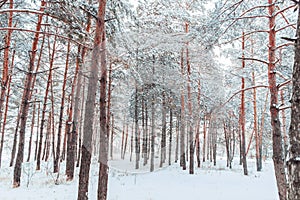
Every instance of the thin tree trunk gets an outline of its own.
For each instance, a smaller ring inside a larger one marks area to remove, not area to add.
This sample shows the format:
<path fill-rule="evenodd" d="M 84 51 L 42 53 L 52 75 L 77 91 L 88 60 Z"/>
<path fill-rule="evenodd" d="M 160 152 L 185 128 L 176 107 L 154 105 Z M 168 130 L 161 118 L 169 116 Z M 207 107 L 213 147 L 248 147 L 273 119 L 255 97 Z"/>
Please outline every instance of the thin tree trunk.
<path fill-rule="evenodd" d="M 36 32 L 33 40 L 30 59 L 28 73 L 27 71 L 26 77 L 22 99 L 20 113 L 20 125 L 19 140 L 18 151 L 15 165 L 14 170 L 13 183 L 13 187 L 15 188 L 20 186 L 20 182 L 22 165 L 24 154 L 24 150 L 25 132 L 29 106 L 30 102 L 31 88 L 33 78 L 34 64 L 36 55 L 36 51 L 38 46 L 39 37 L 39 33 L 41 29 L 42 21 L 43 14 L 38 15 L 38 20 L 36 28 Z M 43 13 L 45 8 L 46 4 L 46 2 L 42 0 L 41 3 L 40 12 Z"/>
<path fill-rule="evenodd" d="M 57 37 L 55 36 L 52 49 L 52 52 L 50 60 L 49 72 L 48 77 L 47 84 L 44 97 L 43 109 L 42 110 L 41 122 L 40 131 L 39 144 L 37 157 L 37 161 L 36 170 L 40 170 L 40 166 L 42 149 L 42 143 L 44 127 L 46 110 L 47 106 L 47 102 L 48 98 L 49 89 L 52 83 L 52 72 L 54 60 L 54 58 L 56 47 L 56 43 Z M 55 164 L 54 167 L 55 169 Z"/>
<path fill-rule="evenodd" d="M 106 38 L 104 25 L 104 21 L 106 4 L 106 0 L 102 0 L 100 4 L 99 13 L 98 12 L 99 20 L 99 28 L 102 29 L 101 34 L 102 32 L 101 55 L 101 65 L 100 88 L 100 154 L 99 176 L 98 179 L 98 200 L 106 200 L 107 198 L 108 175 L 108 169 L 109 171 L 108 162 L 108 155 L 109 137 L 108 126 L 107 112 L 110 112 L 106 103 L 107 76 L 106 52 Z M 113 125 L 112 128 L 113 131 Z M 110 104 L 110 99 L 109 102 Z"/>
<path fill-rule="evenodd" d="M 63 83 L 62 88 L 61 103 L 60 108 L 59 121 L 58 128 L 57 141 L 56 150 L 56 154 L 54 162 L 54 173 L 55 173 L 59 171 L 59 163 L 61 147 L 61 141 L 63 118 L 65 99 L 66 84 L 68 71 L 69 65 L 70 47 L 70 41 L 68 41 L 67 50 L 66 62 L 65 66 Z M 66 143 L 66 135 L 65 133 L 63 147 L 62 158 L 64 158 Z M 67 124 L 68 128 L 72 125 Z M 72 105 L 71 106 L 72 108 Z M 72 114 L 71 115 L 72 117 Z M 66 131 L 65 132 L 66 134 Z"/>
<path fill-rule="evenodd" d="M 31 129 L 29 142 L 28 149 L 28 153 L 27 162 L 31 161 L 30 160 L 31 152 L 32 140 L 34 127 L 35 117 L 36 107 L 36 103 L 33 103 L 32 114 L 32 118 Z"/>
<path fill-rule="evenodd" d="M 151 126 L 152 124 L 151 129 L 151 139 L 150 144 L 151 142 L 151 147 L 150 151 L 151 149 L 150 162 L 150 172 L 153 172 L 154 170 L 154 165 L 155 143 L 155 136 L 156 138 L 155 131 L 155 97 L 153 93 L 152 97 L 151 108 Z"/>
<path fill-rule="evenodd" d="M 162 98 L 162 124 L 161 141 L 161 152 L 160 167 L 162 167 L 165 162 L 166 146 L 166 102 L 165 91 L 163 91 Z"/>
<path fill-rule="evenodd" d="M 189 50 L 188 46 L 189 44 L 187 41 L 186 46 L 186 55 L 187 73 L 187 78 L 188 78 L 187 82 L 188 100 L 189 119 L 189 128 L 188 126 L 189 132 L 188 130 L 189 134 L 189 157 L 189 174 L 194 174 L 194 138 L 193 125 L 192 106 L 191 86 L 191 67 L 189 55 Z M 188 33 L 189 31 L 189 25 L 186 21 L 185 26 L 185 32 Z"/>
<path fill-rule="evenodd" d="M 289 143 L 287 134 L 286 129 L 286 118 L 285 109 L 283 109 L 281 110 L 282 124 L 283 139 L 284 143 L 284 159 L 286 160 L 288 153 L 288 149 Z M 282 89 L 280 92 L 281 100 L 281 104 L 284 105 L 285 105 L 284 96 L 284 92 Z"/>
<path fill-rule="evenodd" d="M 7 91 L 10 84 L 11 76 L 9 73 L 9 58 L 10 46 L 11 40 L 12 30 L 8 30 L 6 35 L 5 38 L 5 43 L 4 56 L 2 72 L 1 89 L 0 104 L 0 130 L 2 130 L 2 128 L 1 126 L 4 126 L 6 120 L 5 118 L 2 125 L 1 121 L 2 123 L 3 110 L 5 99 L 6 91 Z M 2 153 L 4 138 L 4 132 L 3 130 L 1 135 L 0 154 L 0 166 L 1 168 Z M 13 16 L 13 12 L 11 11 L 9 12 L 8 21 L 8 27 L 12 27 Z M 14 6 L 13 0 L 10 0 L 9 3 L 9 9 L 13 9 L 13 4 Z M 7 96 L 6 100 L 8 98 Z"/>
<path fill-rule="evenodd" d="M 127 146 L 128 136 L 128 124 L 126 124 L 126 130 L 125 139 L 124 150 L 123 155 L 123 159 L 125 159 L 126 150 Z"/>
<path fill-rule="evenodd" d="M 171 161 L 172 149 L 172 140 L 173 134 L 172 136 L 173 126 L 173 115 L 172 108 L 170 108 L 170 118 L 169 133 L 169 157 L 168 164 L 171 165 Z"/>
<path fill-rule="evenodd" d="M 179 148 L 179 136 L 180 138 L 179 133 L 179 127 L 180 121 L 179 123 L 180 117 L 177 116 L 176 123 L 176 140 L 175 155 L 175 162 L 176 164 L 178 160 Z"/>
<path fill-rule="evenodd" d="M 11 89 L 10 89 L 12 77 L 12 75 L 9 75 L 9 80 L 8 84 L 6 100 L 5 105 L 4 117 L 3 122 L 2 128 L 1 133 L 2 131 L 1 135 L 0 152 L 0 167 L 1 169 L 2 153 L 4 142 L 5 130 L 7 118 L 8 107 L 9 103 L 10 93 Z M 15 50 L 12 57 L 12 65 L 13 67 L 14 60 Z"/>
<path fill-rule="evenodd" d="M 135 164 L 135 169 L 139 169 L 140 153 L 140 146 L 139 135 L 139 131 L 138 114 L 138 102 L 139 104 L 138 97 L 138 90 L 136 85 L 135 96 L 135 118 L 134 116 L 135 124 L 135 153 L 136 157 Z"/>
<path fill-rule="evenodd" d="M 203 151 L 203 162 L 205 162 L 206 154 L 206 145 L 207 141 L 206 136 L 206 114 L 204 114 L 203 129 L 203 149 L 202 147 Z"/>
<path fill-rule="evenodd" d="M 253 106 L 254 114 L 253 113 L 254 120 L 254 129 L 255 137 L 256 145 L 255 143 L 256 155 L 256 161 L 257 171 L 261 171 L 262 169 L 261 163 L 260 161 L 261 157 L 259 149 L 259 135 L 258 130 L 257 113 L 257 106 L 256 99 L 257 101 L 256 94 L 256 88 L 254 88 L 253 91 Z M 255 79 L 255 75 L 254 70 L 252 73 L 252 77 L 253 85 L 257 84 L 256 83 Z"/>
<path fill-rule="evenodd" d="M 111 128 L 111 132 L 110 137 L 111 135 L 110 142 L 110 156 L 112 160 L 113 158 L 113 148 L 114 134 L 114 115 L 111 116 L 112 119 L 111 122 L 112 120 L 111 125 L 112 123 Z"/>
<path fill-rule="evenodd" d="M 0 102 L 0 130 L 2 130 L 2 126 L 5 126 L 3 121 L 3 125 L 2 124 L 3 110 L 5 99 L 6 92 L 9 86 L 10 79 L 9 66 L 9 57 L 11 41 L 12 30 L 10 29 L 9 29 L 5 37 L 5 44 L 4 55 L 2 73 L 1 87 Z M 11 11 L 10 10 L 8 17 L 8 28 L 12 27 L 13 16 L 13 12 Z M 0 168 L 1 166 L 1 162 L 2 152 L 4 137 L 4 132 L 1 138 L 0 153 Z M 9 9 L 13 9 L 14 2 L 12 1 L 14 0 L 9 0 Z"/>
<path fill-rule="evenodd" d="M 55 111 L 54 106 L 54 95 L 53 88 L 53 84 L 51 81 L 51 88 L 50 86 L 51 94 L 51 98 L 50 96 L 51 104 L 51 113 L 52 113 L 51 117 L 53 118 L 51 118 L 52 124 L 51 122 L 52 126 L 51 126 L 52 128 L 52 141 L 51 139 L 52 147 L 52 152 L 53 160 L 55 160 L 55 120 L 54 115 Z"/>
<path fill-rule="evenodd" d="M 245 125 L 246 121 L 245 120 L 245 90 L 244 92 L 245 86 L 245 79 L 246 78 L 242 77 L 242 82 L 241 91 L 242 89 L 241 96 L 241 136 L 242 146 L 241 144 L 242 152 L 242 160 L 244 172 L 244 175 L 248 175 L 247 163 L 246 154 L 246 146 L 245 133 L 246 135 Z M 243 50 L 242 57 L 242 68 L 246 67 L 245 66 L 244 54 L 245 48 L 245 35 L 243 31 L 242 42 L 242 52 Z"/>
<path fill-rule="evenodd" d="M 67 144 L 66 168 L 66 180 L 69 181 L 73 180 L 74 175 L 75 161 L 76 153 L 77 131 L 78 115 L 80 114 L 79 107 L 79 96 L 77 92 L 80 93 L 81 87 L 81 83 L 79 85 L 78 82 L 81 82 L 81 78 L 78 74 L 80 69 L 80 59 L 79 57 L 81 48 L 78 45 L 78 51 L 76 61 L 76 65 L 75 74 L 73 79 L 71 92 L 70 97 L 71 99 L 70 106 L 68 114 L 68 118 L 66 122 L 66 126 Z M 74 119 L 72 119 L 73 111 L 73 106 L 75 111 L 74 115 Z M 77 86 L 76 97 L 75 94 L 75 90 L 76 84 L 77 84 Z M 71 127 L 72 125 L 72 129 L 71 131 Z M 74 95 L 75 99 L 74 101 Z"/>
<path fill-rule="evenodd" d="M 123 157 L 124 153 L 123 155 L 124 147 L 125 133 L 125 123 L 126 117 L 124 114 L 123 126 L 121 140 L 121 159 L 125 159 Z"/>
<path fill-rule="evenodd" d="M 113 126 L 113 122 L 112 122 L 111 123 L 111 104 L 112 84 L 112 63 L 111 61 L 109 65 L 108 76 L 108 83 L 107 100 L 107 118 L 106 116 L 107 122 L 107 133 L 109 134 L 111 131 L 110 148 L 110 156 L 112 160 L 113 158 Z M 110 127 L 110 124 L 112 124 L 112 127 Z M 112 118 L 112 121 L 114 120 Z M 113 115 L 112 117 L 113 118 Z"/>
<path fill-rule="evenodd" d="M 45 161 L 47 162 L 49 157 L 50 149 L 51 144 L 50 146 L 51 135 L 52 134 L 51 132 L 52 128 L 51 130 L 52 126 L 52 112 L 49 112 L 47 125 L 45 145 Z"/>
<path fill-rule="evenodd" d="M 37 113 L 38 111 L 37 115 L 38 113 L 37 121 L 36 134 L 35 149 L 34 159 L 36 162 L 37 157 L 38 147 L 38 142 L 39 136 L 38 138 L 39 134 L 39 128 L 40 114 L 40 102 L 38 102 L 38 109 Z"/>
<path fill-rule="evenodd" d="M 180 119 L 181 117 L 180 130 L 180 166 L 184 169 L 182 170 L 186 170 L 186 166 L 185 149 L 185 101 L 183 89 L 181 89 L 181 112 Z M 183 51 L 182 49 L 181 56 L 181 68 L 182 76 L 184 76 L 184 72 L 183 55 Z"/>
<path fill-rule="evenodd" d="M 82 123 L 83 125 L 83 120 L 85 104 L 85 84 L 86 86 L 85 82 L 85 78 L 84 81 L 83 88 L 82 95 L 81 110 L 82 112 L 80 114 L 80 122 L 78 138 L 78 151 L 77 162 L 76 167 L 79 167 L 80 162 L 81 158 L 82 150 L 82 139 L 83 127 Z"/>
<path fill-rule="evenodd" d="M 18 134 L 20 122 L 21 112 L 20 113 L 20 108 L 18 108 L 18 113 L 16 122 L 16 126 L 14 134 L 13 145 L 11 153 L 11 156 L 10 165 L 8 166 L 12 167 L 14 163 L 16 153 L 17 143 Z"/>

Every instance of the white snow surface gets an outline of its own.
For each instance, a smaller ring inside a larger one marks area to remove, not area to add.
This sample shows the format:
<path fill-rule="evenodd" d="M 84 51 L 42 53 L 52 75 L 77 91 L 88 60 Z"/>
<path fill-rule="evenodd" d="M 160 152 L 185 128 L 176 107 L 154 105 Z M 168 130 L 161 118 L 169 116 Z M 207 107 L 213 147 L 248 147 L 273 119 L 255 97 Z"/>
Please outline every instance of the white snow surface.
<path fill-rule="evenodd" d="M 163 168 L 157 168 L 157 170 L 151 173 L 149 172 L 149 165 L 138 170 L 134 170 L 134 162 L 119 160 L 110 161 L 108 196 L 108 200 L 201 200 L 278 200 L 274 171 L 272 161 L 268 160 L 263 163 L 263 172 L 256 172 L 255 160 L 248 160 L 249 175 L 244 177 L 242 168 L 236 159 L 232 169 L 227 168 L 225 160 L 221 158 L 218 161 L 216 166 L 209 162 L 202 163 L 201 168 L 195 168 L 195 174 L 190 175 L 188 169 L 184 171 L 180 168 L 179 164 L 175 163 L 170 166 L 165 165 Z M 44 162 L 41 171 L 35 171 L 35 162 L 23 164 L 21 187 L 17 188 L 12 188 L 13 168 L 5 167 L 0 168 L 0 200 L 73 200 L 77 199 L 78 176 L 79 170 L 76 171 L 77 174 L 75 180 L 71 182 L 66 182 L 64 175 L 64 163 L 61 164 L 61 174 L 59 174 L 58 184 L 55 184 L 55 180 L 58 174 L 52 174 L 52 165 Z M 93 162 L 90 174 L 89 199 L 94 200 L 97 196 L 98 167 L 97 162 Z"/>

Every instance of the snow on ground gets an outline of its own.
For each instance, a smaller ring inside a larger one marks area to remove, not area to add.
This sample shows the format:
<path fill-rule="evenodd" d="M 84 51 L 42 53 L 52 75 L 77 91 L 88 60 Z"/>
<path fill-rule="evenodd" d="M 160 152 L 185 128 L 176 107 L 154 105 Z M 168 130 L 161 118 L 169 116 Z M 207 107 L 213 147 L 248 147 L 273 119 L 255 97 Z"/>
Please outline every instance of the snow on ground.
<path fill-rule="evenodd" d="M 148 172 L 149 166 L 143 167 L 139 170 L 133 170 L 134 164 L 128 161 L 118 160 L 110 161 L 109 185 L 108 200 L 175 200 L 179 199 L 196 200 L 228 200 L 278 200 L 273 165 L 271 161 L 264 162 L 263 172 L 255 172 L 255 163 L 252 159 L 248 161 L 249 172 L 249 176 L 244 176 L 242 167 L 238 165 L 236 160 L 233 169 L 226 168 L 225 160 L 218 160 L 216 167 L 209 162 L 204 163 L 200 169 L 195 168 L 195 175 L 188 174 L 188 170 L 183 171 L 176 162 L 171 166 L 166 166 L 151 173 Z M 66 182 L 63 175 L 60 175 L 58 185 L 54 184 L 58 174 L 51 173 L 52 169 L 51 164 L 43 162 L 42 171 L 36 172 L 34 163 L 25 163 L 23 167 L 22 186 L 19 188 L 12 188 L 11 184 L 13 173 L 13 168 L 0 168 L 0 200 L 69 200 L 77 199 L 78 176 L 74 182 Z M 96 199 L 98 176 L 97 178 L 98 169 L 97 164 L 93 164 L 90 176 L 89 196 L 91 200 Z M 62 163 L 62 173 L 64 171 Z"/>

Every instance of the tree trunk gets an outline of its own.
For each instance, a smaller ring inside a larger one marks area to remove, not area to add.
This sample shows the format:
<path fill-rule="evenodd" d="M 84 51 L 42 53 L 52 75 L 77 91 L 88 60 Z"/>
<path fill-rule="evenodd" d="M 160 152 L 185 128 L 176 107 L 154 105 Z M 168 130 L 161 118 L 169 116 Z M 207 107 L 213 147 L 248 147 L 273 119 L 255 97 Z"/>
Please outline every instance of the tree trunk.
<path fill-rule="evenodd" d="M 184 169 L 182 170 L 186 170 L 186 166 L 185 149 L 185 101 L 183 89 L 181 89 L 181 113 L 180 117 L 181 119 L 180 128 L 180 166 Z M 181 68 L 182 76 L 184 76 L 184 72 L 183 55 L 183 51 L 182 49 L 181 56 Z"/>
<path fill-rule="evenodd" d="M 99 28 L 102 29 L 101 34 L 102 32 L 101 55 L 101 65 L 100 88 L 100 154 L 99 152 L 100 158 L 99 172 L 98 183 L 98 200 L 106 200 L 107 198 L 108 175 L 108 169 L 109 171 L 108 162 L 108 155 L 109 137 L 108 126 L 107 112 L 110 112 L 107 107 L 106 100 L 107 79 L 107 75 L 106 52 L 106 38 L 104 25 L 104 21 L 106 4 L 106 0 L 101 0 L 100 7 L 98 13 L 99 20 L 98 23 Z M 112 128 L 113 131 L 113 125 Z"/>
<path fill-rule="evenodd" d="M 112 62 L 110 62 L 109 67 L 108 83 L 107 100 L 107 124 L 107 132 L 108 134 L 111 133 L 110 142 L 110 158 L 113 159 L 113 132 L 114 134 L 113 125 L 113 116 L 111 116 L 111 104 L 112 84 Z M 111 122 L 111 118 L 112 118 L 112 122 Z M 110 125 L 110 123 L 111 124 L 111 128 Z"/>
<path fill-rule="evenodd" d="M 189 174 L 194 174 L 194 140 L 193 125 L 192 106 L 191 86 L 191 67 L 189 55 L 189 50 L 188 46 L 189 44 L 187 41 L 186 46 L 186 55 L 187 73 L 187 82 L 188 100 L 189 119 L 188 121 L 189 137 L 189 157 Z M 188 33 L 189 31 L 189 25 L 186 21 L 185 26 L 185 32 Z"/>
<path fill-rule="evenodd" d="M 79 127 L 78 142 L 78 147 L 77 162 L 76 167 L 79 167 L 80 162 L 81 158 L 82 146 L 82 140 L 83 124 L 82 126 L 83 122 L 84 110 L 85 103 L 84 99 L 85 101 L 85 79 L 83 76 L 84 81 L 82 82 L 84 82 L 83 86 L 81 106 L 81 110 L 82 112 L 80 114 L 80 123 Z"/>
<path fill-rule="evenodd" d="M 125 132 L 126 128 L 125 130 L 126 126 L 125 128 L 126 115 L 124 114 L 123 126 L 121 140 L 121 159 L 124 159 L 123 155 L 125 154 L 123 154 L 124 148 L 124 144 L 125 136 Z"/>
<path fill-rule="evenodd" d="M 49 72 L 48 77 L 47 84 L 44 97 L 44 101 L 43 106 L 41 119 L 40 134 L 39 141 L 39 145 L 37 157 L 37 161 L 36 170 L 40 170 L 40 166 L 42 149 L 42 143 L 44 127 L 45 119 L 47 104 L 48 99 L 49 89 L 52 83 L 52 72 L 54 60 L 54 58 L 56 47 L 56 43 L 57 37 L 55 36 L 53 44 L 51 57 L 50 60 Z M 54 162 L 54 169 L 56 167 Z"/>
<path fill-rule="evenodd" d="M 289 143 L 287 134 L 286 129 L 286 118 L 285 109 L 283 109 L 281 110 L 282 124 L 283 139 L 284 143 L 284 159 L 286 160 L 288 153 L 288 149 Z M 284 92 L 282 89 L 280 92 L 281 100 L 281 104 L 284 105 L 285 105 L 284 96 Z"/>
<path fill-rule="evenodd" d="M 34 159 L 36 162 L 37 157 L 38 147 L 38 141 L 39 137 L 38 139 L 39 133 L 39 128 L 40 114 L 40 102 L 38 102 L 38 106 L 37 110 L 38 108 L 37 115 L 38 113 L 37 121 L 36 134 L 35 149 Z"/>
<path fill-rule="evenodd" d="M 18 108 L 18 113 L 16 122 L 16 126 L 14 134 L 13 145 L 11 153 L 11 156 L 10 165 L 8 166 L 12 167 L 14 163 L 16 153 L 17 143 L 18 134 L 20 122 L 21 112 L 20 113 L 20 108 Z"/>
<path fill-rule="evenodd" d="M 139 135 L 139 131 L 138 114 L 138 90 L 136 85 L 135 96 L 135 153 L 136 157 L 135 164 L 135 169 L 139 169 L 140 153 L 140 146 Z"/>
<path fill-rule="evenodd" d="M 171 161 L 172 149 L 172 140 L 173 134 L 172 136 L 173 126 L 173 115 L 172 108 L 170 108 L 170 118 L 169 133 L 169 157 L 168 164 L 171 165 Z"/>
<path fill-rule="evenodd" d="M 47 125 L 46 132 L 46 136 L 44 148 L 45 150 L 45 161 L 47 162 L 49 157 L 50 151 L 50 145 L 51 147 L 50 143 L 52 131 L 52 112 L 49 112 Z"/>
<path fill-rule="evenodd" d="M 291 105 L 292 103 L 291 114 L 291 121 L 289 131 L 290 144 L 289 155 L 289 159 L 287 163 L 288 169 L 288 177 L 289 183 L 287 199 L 292 200 L 300 200 L 300 172 L 300 134 L 299 130 L 300 116 L 300 62 L 300 8 L 299 10 L 300 3 L 298 3 L 298 14 L 297 29 L 296 36 L 297 40 L 295 43 L 295 51 L 293 71 L 292 82 L 293 83 L 292 92 Z"/>
<path fill-rule="evenodd" d="M 28 153 L 27 162 L 31 161 L 30 160 L 31 152 L 32 141 L 34 126 L 35 119 L 36 103 L 33 103 L 32 114 L 32 120 L 31 127 L 30 136 L 28 148 Z"/>
<path fill-rule="evenodd" d="M 160 167 L 162 167 L 165 162 L 166 154 L 166 102 L 165 91 L 163 91 L 162 94 L 162 124 L 161 141 L 161 152 Z"/>
<path fill-rule="evenodd" d="M 40 14 L 38 17 L 38 20 L 36 28 L 36 32 L 33 40 L 30 59 L 28 72 L 27 72 L 25 81 L 23 94 L 21 103 L 20 116 L 20 125 L 19 140 L 18 151 L 15 165 L 14 170 L 13 183 L 13 187 L 18 187 L 20 186 L 20 182 L 22 165 L 24 154 L 24 150 L 25 132 L 29 106 L 30 102 L 31 88 L 33 77 L 34 65 L 37 49 L 38 48 L 39 34 L 41 29 L 42 21 L 43 14 Z M 41 3 L 40 12 L 43 13 L 45 9 L 46 2 L 42 0 Z"/>
<path fill-rule="evenodd" d="M 154 165 L 155 143 L 155 136 L 156 138 L 155 131 L 155 99 L 154 95 L 152 95 L 151 110 L 151 126 L 152 124 L 151 131 L 151 147 L 150 151 L 151 149 L 150 162 L 150 172 L 153 172 L 154 170 Z"/>
<path fill-rule="evenodd" d="M 84 200 L 88 199 L 88 193 L 89 173 L 91 161 L 92 149 L 92 145 L 93 127 L 92 125 L 94 121 L 95 113 L 94 114 L 95 106 L 96 94 L 97 90 L 98 74 L 100 62 L 104 62 L 106 61 L 100 60 L 104 57 L 102 55 L 105 50 L 101 44 L 104 43 L 103 36 L 105 39 L 104 32 L 104 19 L 106 3 L 106 0 L 99 0 L 98 11 L 98 17 L 96 27 L 94 42 L 94 46 L 92 52 L 92 60 L 89 77 L 88 90 L 87 98 L 86 103 L 84 121 L 83 140 L 81 162 L 79 177 L 78 196 L 78 200 Z M 104 174 L 107 174 L 107 151 L 106 147 L 107 143 L 106 120 L 105 99 L 105 92 L 103 100 L 103 89 L 105 89 L 106 83 L 106 77 L 102 74 L 106 75 L 106 70 L 101 69 L 101 81 L 100 104 L 104 104 L 104 108 L 100 105 L 101 114 L 100 115 L 100 122 L 101 130 L 100 137 L 104 140 L 101 140 L 101 148 L 103 151 L 102 153 L 100 149 L 100 162 L 99 179 L 101 179 L 98 183 L 98 200 L 102 199 L 106 199 L 107 180 L 107 176 Z M 101 68 L 105 66 L 101 63 Z M 103 183 L 103 185 L 99 186 L 100 183 Z M 104 194 L 101 192 L 105 190 Z"/>
<path fill-rule="evenodd" d="M 8 30 L 6 35 L 5 38 L 5 43 L 4 56 L 2 72 L 1 89 L 0 103 L 0 130 L 2 130 L 2 128 L 1 126 L 5 126 L 3 121 L 3 125 L 2 124 L 3 109 L 5 100 L 5 98 L 7 87 L 9 87 L 10 83 L 9 83 L 11 78 L 9 72 L 9 59 L 10 45 L 11 41 L 12 29 Z M 3 130 L 1 135 L 0 154 L 0 166 L 1 168 L 2 153 L 4 138 L 4 132 Z M 8 21 L 8 26 L 9 28 L 12 27 L 13 16 L 13 12 L 11 11 L 9 12 Z M 14 6 L 13 0 L 10 0 L 9 3 L 9 9 L 13 9 L 13 4 Z"/>
<path fill-rule="evenodd" d="M 66 85 L 68 70 L 69 64 L 70 46 L 70 41 L 68 41 L 67 49 L 66 62 L 65 66 L 63 83 L 62 88 L 61 101 L 59 118 L 58 131 L 57 137 L 56 154 L 54 162 L 54 173 L 58 172 L 59 170 L 59 162 L 58 164 L 61 154 L 60 156 L 61 146 L 61 135 L 62 129 L 63 119 L 65 96 Z M 65 133 L 62 157 L 64 157 L 65 152 L 66 140 L 66 135 Z M 67 124 L 68 128 L 69 127 L 71 126 Z M 66 131 L 65 132 L 66 134 Z"/>
<path fill-rule="evenodd" d="M 255 142 L 256 156 L 256 163 L 257 171 L 261 171 L 262 170 L 261 161 L 260 163 L 261 157 L 259 147 L 259 135 L 258 130 L 257 113 L 257 107 L 256 88 L 254 88 L 253 91 L 253 107 L 254 115 L 253 113 L 254 123 L 254 130 L 255 138 L 256 144 Z M 252 75 L 252 79 L 253 83 L 251 83 L 255 86 L 256 83 L 255 78 L 255 74 L 253 70 Z"/>
<path fill-rule="evenodd" d="M 242 77 L 241 96 L 241 122 L 241 138 L 242 160 L 244 172 L 244 175 L 248 175 L 246 152 L 246 138 L 245 136 L 246 132 L 245 127 L 246 123 L 245 118 L 245 90 L 244 92 L 245 86 L 245 79 L 246 78 Z M 245 66 L 244 54 L 245 48 L 245 35 L 243 31 L 242 42 L 242 67 L 244 70 Z"/>
<path fill-rule="evenodd" d="M 76 153 L 77 131 L 78 116 L 80 112 L 79 109 L 79 96 L 76 91 L 76 97 L 75 94 L 75 88 L 77 84 L 77 91 L 79 88 L 79 94 L 81 89 L 81 84 L 82 83 L 78 84 L 79 80 L 81 83 L 81 76 L 80 78 L 78 77 L 82 75 L 78 75 L 80 66 L 80 52 L 81 48 L 82 47 L 78 46 L 78 51 L 76 61 L 76 65 L 75 74 L 73 79 L 71 92 L 70 96 L 71 100 L 68 116 L 67 122 L 66 123 L 67 145 L 66 167 L 66 180 L 69 181 L 73 180 L 74 175 L 75 161 Z M 73 111 L 73 105 L 75 106 L 74 108 L 75 112 L 74 115 L 74 119 L 72 119 Z M 75 95 L 75 99 L 74 101 L 74 97 Z M 71 131 L 71 127 L 72 125 L 72 129 Z M 75 125 L 73 124 L 76 123 Z"/>
<path fill-rule="evenodd" d="M 204 114 L 203 127 L 203 162 L 205 162 L 206 154 L 206 145 L 207 141 L 206 136 L 206 114 Z"/>
<path fill-rule="evenodd" d="M 128 136 L 128 124 L 126 124 L 126 128 L 125 141 L 123 155 L 123 159 L 125 159 L 126 150 L 127 146 Z"/>
<path fill-rule="evenodd" d="M 268 5 L 269 15 L 269 28 L 268 61 L 268 78 L 270 94 L 271 95 L 270 99 L 270 103 L 271 123 L 272 127 L 273 149 L 273 158 L 275 173 L 279 195 L 280 200 L 286 200 L 286 192 L 287 184 L 285 171 L 285 167 L 283 155 L 282 139 L 280 123 L 279 117 L 278 100 L 278 88 L 276 82 L 275 65 L 276 61 L 276 57 L 275 53 L 276 47 L 275 38 L 276 40 L 275 22 L 276 14 L 275 16 L 276 11 L 275 4 L 274 0 L 268 0 L 269 6 Z"/>
<path fill-rule="evenodd" d="M 180 117 L 177 116 L 176 119 L 176 140 L 175 155 L 175 162 L 176 164 L 178 160 L 179 148 L 179 136 L 180 138 L 179 131 Z"/>
<path fill-rule="evenodd" d="M 111 118 L 112 118 L 111 123 L 111 130 L 110 133 L 111 131 L 110 137 L 111 135 L 110 140 L 110 156 L 112 160 L 113 158 L 113 148 L 114 134 L 114 115 L 112 115 Z"/>
<path fill-rule="evenodd" d="M 1 133 L 2 131 L 1 135 L 0 152 L 0 169 L 1 167 L 2 153 L 4 142 L 5 130 L 7 118 L 8 106 L 9 102 L 10 92 L 12 90 L 10 90 L 12 75 L 9 76 L 9 81 L 8 85 L 6 101 L 5 106 L 4 116 L 2 128 Z M 12 66 L 13 66 L 14 60 L 14 54 L 13 52 Z"/>

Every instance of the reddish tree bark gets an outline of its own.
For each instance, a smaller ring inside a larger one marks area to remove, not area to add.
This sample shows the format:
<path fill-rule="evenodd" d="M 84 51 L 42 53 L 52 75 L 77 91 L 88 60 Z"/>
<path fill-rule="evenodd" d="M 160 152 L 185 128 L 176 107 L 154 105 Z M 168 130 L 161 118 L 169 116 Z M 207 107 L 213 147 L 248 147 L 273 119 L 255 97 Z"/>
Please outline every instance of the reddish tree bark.
<path fill-rule="evenodd" d="M 66 123 L 66 127 L 65 131 L 64 138 L 63 146 L 62 155 L 60 155 L 61 147 L 61 138 L 62 132 L 63 118 L 65 103 L 66 84 L 68 72 L 69 65 L 70 47 L 71 46 L 70 41 L 68 41 L 67 50 L 66 61 L 64 73 L 62 89 L 61 100 L 60 111 L 59 116 L 57 140 L 56 150 L 55 163 L 57 163 L 59 162 L 61 156 L 62 161 L 63 159 L 64 161 L 66 145 L 67 135 L 70 129 L 71 124 L 71 120 L 68 119 Z M 54 172 L 58 172 L 59 170 L 59 166 L 60 165 L 56 164 L 54 168 Z M 72 103 L 70 103 L 69 117 L 70 116 L 72 116 Z M 71 98 L 71 101 L 73 101 L 73 98 Z M 58 168 L 56 169 L 55 167 L 57 166 Z"/>
<path fill-rule="evenodd" d="M 13 187 L 20 187 L 21 167 L 23 160 L 24 154 L 24 150 L 25 132 L 29 106 L 30 102 L 31 88 L 33 78 L 34 64 L 36 56 L 36 51 L 38 46 L 39 36 L 39 31 L 41 30 L 43 14 L 41 14 L 38 16 L 38 20 L 36 28 L 36 32 L 33 40 L 30 59 L 29 64 L 29 68 L 26 77 L 22 99 L 20 113 L 20 122 L 19 143 L 17 157 L 14 169 L 13 183 Z M 44 10 L 46 5 L 46 2 L 42 0 L 41 2 L 40 11 L 43 13 Z"/>
<path fill-rule="evenodd" d="M 275 4 L 274 0 L 268 0 L 269 6 L 268 5 L 269 17 L 269 33 L 268 56 L 268 78 L 270 94 L 270 109 L 272 130 L 273 148 L 273 159 L 277 184 L 279 195 L 280 200 L 286 200 L 286 192 L 287 184 L 285 172 L 285 167 L 283 155 L 282 140 L 281 130 L 279 117 L 278 100 L 278 87 L 277 87 L 275 70 L 276 56 L 275 52 L 276 50 L 276 40 L 275 21 L 276 15 Z"/>
<path fill-rule="evenodd" d="M 245 125 L 246 121 L 245 120 L 245 90 L 244 92 L 245 86 L 245 79 L 246 78 L 242 77 L 241 96 L 241 108 L 240 106 L 241 112 L 240 110 L 241 116 L 240 120 L 241 132 L 241 146 L 242 160 L 244 172 L 244 175 L 248 175 L 247 163 L 246 154 L 246 148 L 245 133 L 246 135 Z M 242 44 L 242 58 L 244 58 L 245 44 L 245 35 L 243 31 Z M 245 61 L 246 60 L 242 59 L 242 67 L 244 70 L 245 66 Z"/>
<path fill-rule="evenodd" d="M 50 60 L 49 72 L 48 76 L 46 88 L 45 92 L 43 105 L 42 112 L 40 130 L 39 135 L 40 133 L 39 140 L 39 144 L 37 157 L 37 161 L 36 170 L 40 170 L 40 165 L 42 154 L 42 146 L 43 138 L 44 132 L 43 134 L 44 129 L 45 119 L 47 105 L 49 90 L 50 87 L 52 82 L 52 72 L 54 60 L 54 58 L 56 47 L 56 42 L 57 38 L 55 36 L 54 40 Z M 54 163 L 54 170 L 55 168 L 56 167 Z"/>
<path fill-rule="evenodd" d="M 33 103 L 32 114 L 31 127 L 30 136 L 28 148 L 28 153 L 27 162 L 31 161 L 30 160 L 31 152 L 32 140 L 34 127 L 35 119 L 36 108 L 36 104 L 35 102 Z"/>

